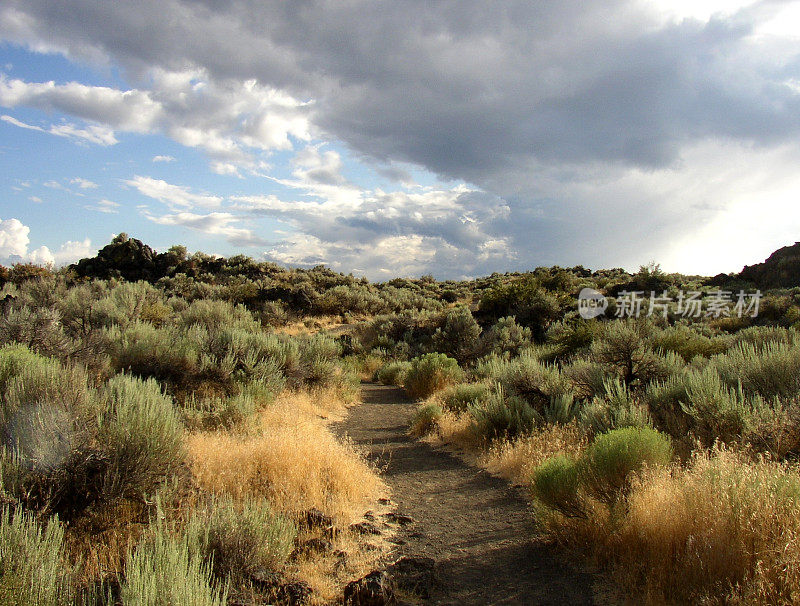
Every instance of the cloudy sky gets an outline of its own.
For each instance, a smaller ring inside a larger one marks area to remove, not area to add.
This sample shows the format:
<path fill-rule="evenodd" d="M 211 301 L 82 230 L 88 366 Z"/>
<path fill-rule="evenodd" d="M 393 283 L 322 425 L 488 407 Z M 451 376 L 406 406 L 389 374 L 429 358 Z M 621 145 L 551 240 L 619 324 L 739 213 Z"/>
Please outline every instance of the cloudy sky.
<path fill-rule="evenodd" d="M 240 253 L 293 265 L 320 264 L 376 279 L 431 273 L 438 277 L 462 277 L 555 264 L 630 268 L 655 260 L 667 270 L 708 274 L 736 271 L 800 237 L 800 0 L 747 2 L 735 0 L 656 1 L 574 0 L 547 2 L 301 0 L 290 2 L 255 0 L 63 0 L 3 0 L 0 19 L 0 260 L 63 264 L 92 254 L 122 230 L 163 251 L 173 244 L 224 255 Z"/>

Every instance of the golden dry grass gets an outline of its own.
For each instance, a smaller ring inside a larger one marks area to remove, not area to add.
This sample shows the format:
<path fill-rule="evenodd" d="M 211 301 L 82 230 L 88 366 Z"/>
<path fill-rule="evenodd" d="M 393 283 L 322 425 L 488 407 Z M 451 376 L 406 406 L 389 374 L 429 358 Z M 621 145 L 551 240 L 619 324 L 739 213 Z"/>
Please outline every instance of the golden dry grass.
<path fill-rule="evenodd" d="M 517 484 L 528 485 L 534 469 L 545 460 L 559 454 L 578 455 L 588 446 L 588 438 L 585 432 L 574 423 L 566 425 L 549 425 L 530 435 L 523 436 L 512 441 L 500 440 L 491 446 L 479 459 L 479 463 L 489 471 Z"/>
<path fill-rule="evenodd" d="M 643 587 L 650 603 L 765 604 L 800 604 L 800 477 L 796 470 L 767 460 L 749 461 L 743 454 L 719 449 L 714 452 L 696 454 L 688 468 L 670 468 L 651 471 L 634 486 L 627 512 L 617 531 L 609 534 L 606 544 L 598 546 L 598 556 L 612 558 L 616 577 L 631 590 Z"/>
<path fill-rule="evenodd" d="M 329 331 L 336 333 L 346 332 L 353 324 L 346 324 L 341 321 L 341 316 L 335 316 L 319 316 L 288 323 L 286 325 L 274 328 L 274 332 L 291 336 L 310 335 L 322 332 Z M 353 322 L 365 320 L 363 318 L 354 318 Z"/>
<path fill-rule="evenodd" d="M 331 516 L 340 529 L 361 518 L 366 510 L 374 509 L 377 498 L 389 491 L 372 466 L 368 464 L 352 445 L 336 439 L 326 426 L 330 421 L 341 417 L 349 403 L 333 390 L 308 391 L 285 392 L 260 414 L 256 428 L 246 433 L 203 432 L 189 436 L 188 445 L 193 474 L 201 490 L 231 495 L 235 498 L 258 496 L 267 498 L 277 510 L 291 516 L 316 507 Z M 356 537 L 342 532 L 333 542 L 333 551 L 339 550 L 348 554 L 344 564 L 332 553 L 312 553 L 290 562 L 285 571 L 287 578 L 301 580 L 312 586 L 314 604 L 333 603 L 341 594 L 343 584 L 355 578 L 359 578 L 373 569 L 385 546 L 380 544 L 377 549 L 365 549 Z M 302 540 L 316 536 L 313 531 L 306 531 L 298 538 Z"/>
<path fill-rule="evenodd" d="M 245 434 L 225 433 L 197 433 L 189 437 L 188 443 L 193 473 L 201 489 L 217 493 L 226 493 L 238 498 L 250 495 L 265 497 L 279 510 L 291 515 L 312 508 L 317 508 L 330 515 L 340 524 L 355 520 L 385 488 L 375 472 L 350 444 L 339 442 L 326 428 L 325 421 L 345 408 L 332 392 L 313 393 L 297 392 L 284 394 L 261 414 L 257 431 Z"/>

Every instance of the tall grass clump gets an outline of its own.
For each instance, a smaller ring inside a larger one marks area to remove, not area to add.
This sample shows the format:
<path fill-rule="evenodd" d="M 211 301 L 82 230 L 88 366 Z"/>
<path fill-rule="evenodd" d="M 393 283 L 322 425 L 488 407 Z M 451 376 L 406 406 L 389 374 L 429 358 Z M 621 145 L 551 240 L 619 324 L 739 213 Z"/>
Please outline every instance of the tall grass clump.
<path fill-rule="evenodd" d="M 438 394 L 438 398 L 443 408 L 451 412 L 458 413 L 466 412 L 471 405 L 478 405 L 482 402 L 490 395 L 491 389 L 489 385 L 484 383 L 465 383 L 451 386 L 444 389 Z"/>
<path fill-rule="evenodd" d="M 611 564 L 616 577 L 627 589 L 647 595 L 652 603 L 766 604 L 794 604 L 800 594 L 800 477 L 795 469 L 764 459 L 753 461 L 730 450 L 717 449 L 711 452 L 698 452 L 685 469 L 652 469 L 634 484 L 628 503 L 628 512 L 620 528 L 599 551 L 598 555 Z"/>
<path fill-rule="evenodd" d="M 121 589 L 122 603 L 140 606 L 173 606 L 177 604 L 192 606 L 224 606 L 227 602 L 227 587 L 221 587 L 214 582 L 210 564 L 205 561 L 195 537 L 190 533 L 176 534 L 163 524 L 157 524 L 151 535 L 141 542 L 135 549 L 129 552 Z"/>
<path fill-rule="evenodd" d="M 476 434 L 486 440 L 491 441 L 502 438 L 509 439 L 531 432 L 541 417 L 524 399 L 518 396 L 511 396 L 506 398 L 502 387 L 498 387 L 479 403 L 471 405 L 468 409 L 469 414 L 472 418 L 474 430 Z"/>
<path fill-rule="evenodd" d="M 286 562 L 293 548 L 297 530 L 295 525 L 287 518 L 275 512 L 266 499 L 248 498 L 236 502 L 228 494 L 212 498 L 194 525 L 199 534 L 199 541 L 206 560 L 212 563 L 214 576 L 219 579 L 245 579 L 264 571 L 278 571 Z"/>
<path fill-rule="evenodd" d="M 443 354 L 429 353 L 411 360 L 411 366 L 406 374 L 405 387 L 411 397 L 416 398 L 425 398 L 444 388 L 461 380 L 463 373 L 456 360 Z"/>
<path fill-rule="evenodd" d="M 64 531 L 57 518 L 50 520 L 43 528 L 31 514 L 5 506 L 0 513 L 0 603 L 10 606 L 59 606 L 70 602 L 69 578 L 62 559 Z"/>
<path fill-rule="evenodd" d="M 280 512 L 290 516 L 315 507 L 342 521 L 350 520 L 357 512 L 362 513 L 368 499 L 374 497 L 382 485 L 372 468 L 349 443 L 337 440 L 320 421 L 321 410 L 313 405 L 320 398 L 304 392 L 284 393 L 274 404 L 261 412 L 259 425 L 246 434 L 222 432 L 203 432 L 189 436 L 188 443 L 192 471 L 200 488 L 218 495 L 229 495 L 236 500 L 251 498 L 267 499 Z"/>
<path fill-rule="evenodd" d="M 776 341 L 769 341 L 760 345 L 745 342 L 732 347 L 725 355 L 716 357 L 713 361 L 713 365 L 724 382 L 733 387 L 740 383 L 746 393 L 759 395 L 766 398 L 780 397 L 787 398 L 800 395 L 800 345 Z"/>

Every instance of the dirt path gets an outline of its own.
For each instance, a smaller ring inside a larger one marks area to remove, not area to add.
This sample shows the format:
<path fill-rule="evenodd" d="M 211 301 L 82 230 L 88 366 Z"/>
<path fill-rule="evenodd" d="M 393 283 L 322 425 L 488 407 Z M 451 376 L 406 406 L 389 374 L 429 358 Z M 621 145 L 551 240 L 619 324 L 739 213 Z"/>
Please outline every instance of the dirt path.
<path fill-rule="evenodd" d="M 365 384 L 362 391 L 364 404 L 351 409 L 347 418 L 336 426 L 336 432 L 347 435 L 384 469 L 383 478 L 391 486 L 398 513 L 413 517 L 414 523 L 404 528 L 397 537 L 399 544 L 393 556 L 426 556 L 435 559 L 440 583 L 428 602 L 434 604 L 467 604 L 592 605 L 592 575 L 575 571 L 561 562 L 552 549 L 533 540 L 535 533 L 533 518 L 522 495 L 502 480 L 467 465 L 456 457 L 406 436 L 408 421 L 414 407 L 400 388 Z"/>

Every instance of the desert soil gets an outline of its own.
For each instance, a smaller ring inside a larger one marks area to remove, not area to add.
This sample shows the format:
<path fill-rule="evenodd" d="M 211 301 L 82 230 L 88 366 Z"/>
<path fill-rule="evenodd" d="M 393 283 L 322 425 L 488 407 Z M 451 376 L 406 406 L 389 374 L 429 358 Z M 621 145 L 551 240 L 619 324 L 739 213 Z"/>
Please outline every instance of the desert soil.
<path fill-rule="evenodd" d="M 346 419 L 335 427 L 338 434 L 349 436 L 382 471 L 382 476 L 392 490 L 392 500 L 398 514 L 411 516 L 414 521 L 400 530 L 392 539 L 399 544 L 391 551 L 391 559 L 407 556 L 431 557 L 435 560 L 438 580 L 425 604 L 464 604 L 593 605 L 594 575 L 568 565 L 554 548 L 538 540 L 535 519 L 522 493 L 504 481 L 466 463 L 444 449 L 433 447 L 408 436 L 408 423 L 415 406 L 400 388 L 365 383 L 362 389 L 363 403 L 351 409 Z"/>

